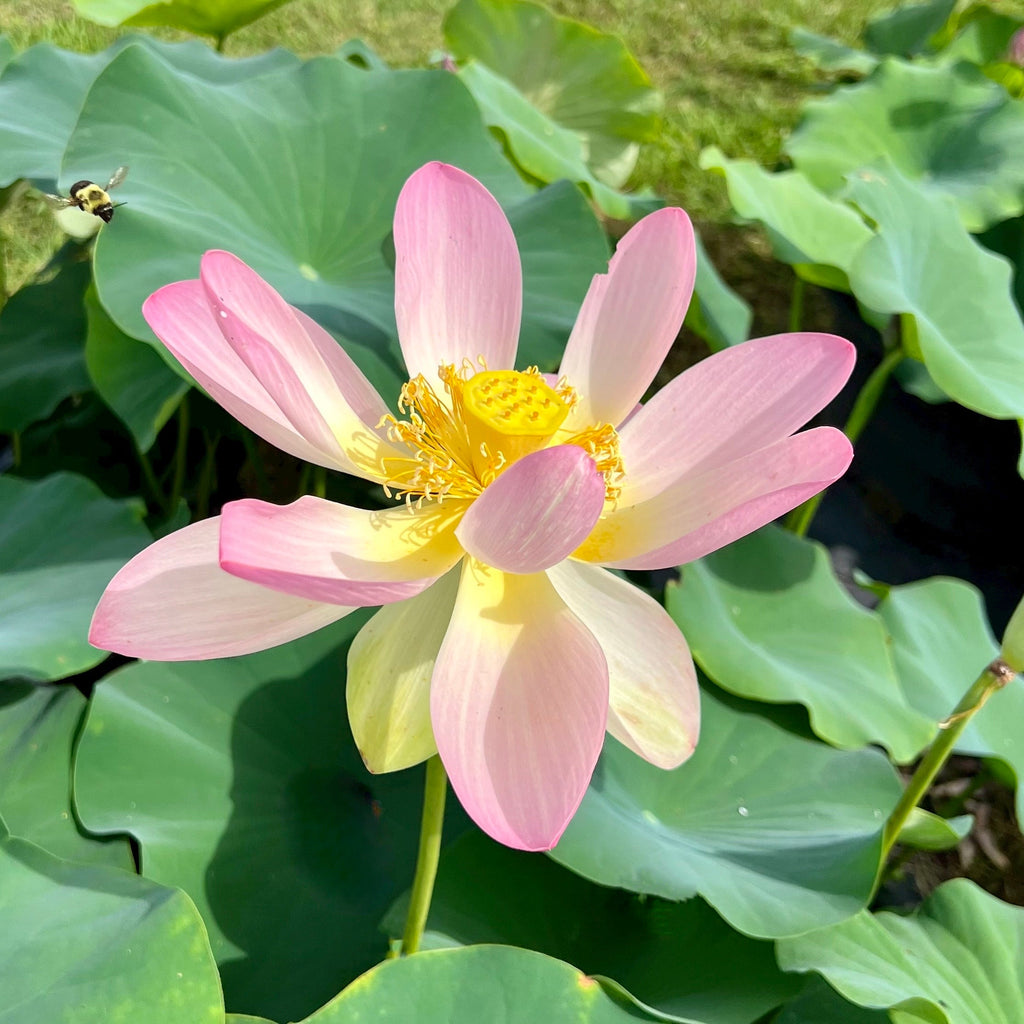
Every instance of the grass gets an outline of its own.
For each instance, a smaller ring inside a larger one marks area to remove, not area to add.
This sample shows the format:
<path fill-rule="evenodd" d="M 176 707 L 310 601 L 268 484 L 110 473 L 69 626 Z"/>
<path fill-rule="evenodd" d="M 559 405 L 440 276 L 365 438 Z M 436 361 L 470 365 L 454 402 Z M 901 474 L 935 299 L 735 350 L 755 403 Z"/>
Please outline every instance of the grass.
<path fill-rule="evenodd" d="M 790 28 L 801 26 L 854 43 L 869 17 L 892 6 L 889 0 L 763 0 L 755 5 L 748 0 L 549 0 L 551 9 L 620 35 L 665 96 L 665 125 L 660 141 L 645 148 L 632 183 L 651 186 L 671 203 L 681 205 L 695 218 L 724 277 L 763 310 L 766 247 L 755 231 L 720 228 L 729 220 L 729 207 L 722 178 L 699 169 L 697 159 L 702 147 L 715 144 L 732 157 L 749 157 L 770 167 L 778 161 L 782 140 L 797 120 L 801 102 L 821 84 L 815 69 L 793 53 L 786 40 Z M 237 57 L 282 45 L 304 56 L 330 52 L 346 40 L 358 36 L 395 66 L 423 66 L 443 44 L 442 22 L 449 0 L 294 0 L 228 38 L 226 52 Z M 107 46 L 117 33 L 79 18 L 69 4 L 55 0 L 0 0 L 0 27 L 19 49 L 43 40 L 71 49 L 90 52 Z M 14 205 L 0 221 L 7 242 L 8 286 L 24 281 L 57 241 L 43 213 L 23 202 Z M 783 330 L 786 298 L 777 294 L 767 315 L 760 318 L 767 327 Z M 181 38 L 180 34 L 160 30 L 162 38 Z"/>

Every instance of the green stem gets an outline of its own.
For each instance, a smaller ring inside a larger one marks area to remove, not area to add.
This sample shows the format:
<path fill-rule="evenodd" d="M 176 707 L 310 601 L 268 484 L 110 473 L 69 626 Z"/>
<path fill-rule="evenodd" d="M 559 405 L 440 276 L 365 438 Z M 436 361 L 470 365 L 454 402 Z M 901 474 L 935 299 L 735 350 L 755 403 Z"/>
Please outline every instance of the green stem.
<path fill-rule="evenodd" d="M 187 458 L 187 445 L 189 430 L 189 417 L 188 398 L 187 393 L 181 400 L 178 411 L 178 430 L 173 479 L 167 506 L 167 515 L 173 515 L 181 498 L 184 482 Z"/>
<path fill-rule="evenodd" d="M 895 348 L 885 356 L 866 381 L 856 399 L 844 429 L 846 435 L 851 443 L 856 443 L 869 421 L 875 410 L 893 371 L 906 355 L 901 348 Z M 787 527 L 798 536 L 805 537 L 825 493 L 823 489 L 790 513 L 786 521 Z"/>
<path fill-rule="evenodd" d="M 213 485 L 215 465 L 215 455 L 219 440 L 219 435 L 214 435 L 211 440 L 209 432 L 203 430 L 206 449 L 198 486 L 196 502 L 196 518 L 200 520 L 207 517 L 209 509 L 209 500 Z"/>
<path fill-rule="evenodd" d="M 227 38 L 227 34 L 221 34 L 216 36 L 215 47 L 217 53 L 223 54 Z"/>
<path fill-rule="evenodd" d="M 800 332 L 803 316 L 803 312 L 805 288 L 805 281 L 795 274 L 791 298 L 789 317 L 789 332 Z"/>
<path fill-rule="evenodd" d="M 21 432 L 15 431 L 10 434 L 10 440 L 12 453 L 13 469 L 20 466 L 22 455 L 22 447 Z"/>
<path fill-rule="evenodd" d="M 439 859 L 447 783 L 447 777 L 439 756 L 435 755 L 427 761 L 424 800 L 419 848 L 414 880 L 402 942 L 402 955 L 414 954 L 419 948 L 428 915 Z"/>
<path fill-rule="evenodd" d="M 883 865 L 911 813 L 931 786 L 936 776 L 951 754 L 956 743 L 969 721 L 995 691 L 1002 688 L 1013 679 L 1015 672 L 1000 658 L 996 658 L 982 673 L 965 694 L 950 717 L 940 725 L 940 733 L 924 755 L 885 825 L 883 835 L 882 860 Z"/>
<path fill-rule="evenodd" d="M 144 452 L 138 451 L 139 460 L 145 482 L 156 504 L 161 512 L 166 512 L 167 503 L 159 482 L 148 458 Z"/>
<path fill-rule="evenodd" d="M 327 471 L 325 467 L 319 466 L 313 467 L 313 492 L 317 497 L 326 498 L 327 482 Z"/>
<path fill-rule="evenodd" d="M 8 298 L 7 287 L 6 254 L 6 238 L 0 233 L 0 311 L 4 306 Z"/>
<path fill-rule="evenodd" d="M 258 448 L 253 436 L 248 429 L 239 425 L 238 433 L 246 450 L 247 460 L 252 465 L 257 481 L 257 486 L 261 497 L 269 494 L 270 487 L 264 466 L 260 458 Z"/>

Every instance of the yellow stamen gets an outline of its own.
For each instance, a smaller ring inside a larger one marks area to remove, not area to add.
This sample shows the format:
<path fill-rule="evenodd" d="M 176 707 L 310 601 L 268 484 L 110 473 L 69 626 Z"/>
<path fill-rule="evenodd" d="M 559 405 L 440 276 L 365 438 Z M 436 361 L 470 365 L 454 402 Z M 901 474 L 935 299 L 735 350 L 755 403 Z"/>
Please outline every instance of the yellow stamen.
<path fill-rule="evenodd" d="M 552 388 L 534 366 L 523 371 L 475 369 L 467 360 L 458 370 L 452 363 L 440 366 L 438 373 L 448 400 L 443 400 L 421 374 L 404 385 L 397 405 L 405 420 L 389 414 L 381 420 L 391 440 L 402 443 L 412 451 L 408 457 L 390 460 L 386 468 L 389 474 L 385 490 L 389 496 L 404 497 L 410 504 L 451 498 L 472 500 L 507 467 L 526 455 L 554 444 L 575 444 L 587 451 L 606 480 L 606 499 L 613 502 L 619 494 L 622 467 L 617 434 L 609 423 L 569 434 L 561 426 L 579 398 L 563 378 Z"/>

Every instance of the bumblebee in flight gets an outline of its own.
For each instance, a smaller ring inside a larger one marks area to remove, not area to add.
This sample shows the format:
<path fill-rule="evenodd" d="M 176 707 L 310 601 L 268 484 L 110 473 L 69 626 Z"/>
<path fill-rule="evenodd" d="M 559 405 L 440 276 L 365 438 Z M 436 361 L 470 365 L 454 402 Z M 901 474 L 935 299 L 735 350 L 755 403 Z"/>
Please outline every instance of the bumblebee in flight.
<path fill-rule="evenodd" d="M 114 172 L 105 188 L 91 181 L 83 180 L 72 185 L 68 197 L 47 194 L 46 198 L 57 210 L 74 206 L 83 211 L 95 215 L 106 223 L 110 223 L 115 207 L 124 204 L 113 204 L 108 192 L 122 183 L 127 174 L 128 166 L 121 166 Z"/>

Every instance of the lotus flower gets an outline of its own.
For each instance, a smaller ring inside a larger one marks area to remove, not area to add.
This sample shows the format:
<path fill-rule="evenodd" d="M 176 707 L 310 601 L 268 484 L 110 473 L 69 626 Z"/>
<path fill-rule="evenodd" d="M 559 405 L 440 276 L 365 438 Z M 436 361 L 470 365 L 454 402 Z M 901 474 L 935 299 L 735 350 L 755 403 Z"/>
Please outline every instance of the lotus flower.
<path fill-rule="evenodd" d="M 762 338 L 719 352 L 677 377 L 644 405 L 638 405 L 677 334 L 693 290 L 696 265 L 693 231 L 684 211 L 665 208 L 646 217 L 623 237 L 605 275 L 594 276 L 556 377 L 514 368 L 521 312 L 521 271 L 515 239 L 501 208 L 481 184 L 460 170 L 435 162 L 412 174 L 398 200 L 394 224 L 397 328 L 410 379 L 390 410 L 335 340 L 236 257 L 216 250 L 203 256 L 199 279 L 169 284 L 145 301 L 144 315 L 163 343 L 216 401 L 256 433 L 298 458 L 378 482 L 395 501 L 383 511 L 368 511 L 306 496 L 285 507 L 246 499 L 158 541 L 133 559 L 111 582 L 95 613 L 90 638 L 100 648 L 157 660 L 201 659 L 247 653 L 287 642 L 365 606 L 382 606 L 357 635 L 349 656 L 347 701 L 354 737 L 371 772 L 399 770 L 439 753 L 462 804 L 483 829 L 509 847 L 551 849 L 582 799 L 607 731 L 641 757 L 665 769 L 680 765 L 694 749 L 700 718 L 695 670 L 684 638 L 659 604 L 609 570 L 668 567 L 695 559 L 775 519 L 835 480 L 852 459 L 844 434 L 825 427 L 793 433 L 837 394 L 852 369 L 853 349 L 843 338 L 807 333 Z"/>

